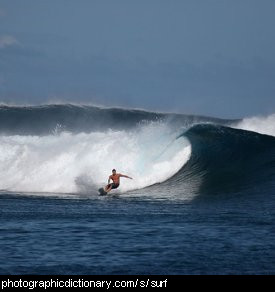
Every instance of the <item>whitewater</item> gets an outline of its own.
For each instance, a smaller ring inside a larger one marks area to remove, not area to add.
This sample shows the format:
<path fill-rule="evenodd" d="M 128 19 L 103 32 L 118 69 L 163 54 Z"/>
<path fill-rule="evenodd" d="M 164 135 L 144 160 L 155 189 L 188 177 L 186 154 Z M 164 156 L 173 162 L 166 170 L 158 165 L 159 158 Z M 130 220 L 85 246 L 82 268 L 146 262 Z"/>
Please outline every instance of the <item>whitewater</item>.
<path fill-rule="evenodd" d="M 176 140 L 164 124 L 153 123 L 139 128 L 134 131 L 116 131 L 108 130 L 101 132 L 84 133 L 74 134 L 65 132 L 44 136 L 0 136 L 1 166 L 0 174 L 1 180 L 1 189 L 12 191 L 39 192 L 54 192 L 65 193 L 82 191 L 90 193 L 96 192 L 99 187 L 105 183 L 111 170 L 115 167 L 121 172 L 132 174 L 135 178 L 133 182 L 125 180 L 121 187 L 122 191 L 144 187 L 165 181 L 179 170 L 188 159 L 190 155 L 190 145 L 185 139 Z M 170 141 L 173 141 L 169 146 Z"/>

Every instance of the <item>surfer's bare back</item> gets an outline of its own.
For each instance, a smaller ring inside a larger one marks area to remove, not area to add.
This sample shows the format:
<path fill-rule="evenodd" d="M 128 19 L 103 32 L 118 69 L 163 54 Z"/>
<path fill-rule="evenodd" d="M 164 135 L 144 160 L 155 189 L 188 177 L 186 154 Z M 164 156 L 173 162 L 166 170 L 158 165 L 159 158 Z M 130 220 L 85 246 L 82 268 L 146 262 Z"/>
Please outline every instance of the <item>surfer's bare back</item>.
<path fill-rule="evenodd" d="M 112 175 L 109 176 L 108 183 L 105 188 L 104 191 L 107 193 L 113 189 L 115 189 L 119 187 L 120 183 L 120 177 L 126 177 L 124 178 L 134 179 L 130 177 L 129 176 L 118 173 L 117 174 L 115 169 L 112 170 Z M 113 182 L 114 183 L 110 183 L 111 179 Z"/>

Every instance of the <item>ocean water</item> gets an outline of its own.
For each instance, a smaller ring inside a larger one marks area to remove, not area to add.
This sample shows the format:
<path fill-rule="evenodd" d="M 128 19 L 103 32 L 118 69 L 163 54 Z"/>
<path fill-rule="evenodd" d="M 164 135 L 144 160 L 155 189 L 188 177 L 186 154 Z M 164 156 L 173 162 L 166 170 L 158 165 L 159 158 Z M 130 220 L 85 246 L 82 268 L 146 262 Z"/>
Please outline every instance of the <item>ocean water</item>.
<path fill-rule="evenodd" d="M 226 120 L 205 117 L 158 113 L 116 108 L 110 109 L 88 106 L 56 105 L 19 107 L 2 105 L 0 109 L 0 267 L 0 274 L 275 274 L 275 116 L 256 117 L 237 120 Z M 98 196 L 97 189 L 105 184 L 112 168 L 131 176 L 134 180 L 122 179 L 120 188 L 105 196 Z"/>

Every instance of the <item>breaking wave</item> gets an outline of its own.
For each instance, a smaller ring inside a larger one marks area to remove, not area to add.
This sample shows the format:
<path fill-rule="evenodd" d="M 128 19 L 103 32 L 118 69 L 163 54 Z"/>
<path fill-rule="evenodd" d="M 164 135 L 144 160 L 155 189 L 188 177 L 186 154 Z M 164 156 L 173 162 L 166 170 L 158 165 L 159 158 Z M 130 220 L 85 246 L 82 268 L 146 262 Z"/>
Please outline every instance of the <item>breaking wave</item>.
<path fill-rule="evenodd" d="M 194 194 L 234 192 L 267 188 L 275 189 L 275 138 L 264 134 L 275 135 L 274 115 L 264 118 L 254 118 L 239 120 L 227 120 L 205 117 L 176 114 L 154 113 L 141 110 L 131 110 L 116 108 L 110 109 L 87 106 L 63 105 L 20 107 L 0 106 L 0 189 L 15 192 L 83 193 L 95 193 L 98 187 L 105 184 L 112 168 L 134 177 L 134 181 L 124 180 L 120 188 L 121 193 L 131 191 L 142 193 L 154 192 L 158 193 L 163 192 L 167 198 L 171 195 L 180 197 L 190 193 Z"/>

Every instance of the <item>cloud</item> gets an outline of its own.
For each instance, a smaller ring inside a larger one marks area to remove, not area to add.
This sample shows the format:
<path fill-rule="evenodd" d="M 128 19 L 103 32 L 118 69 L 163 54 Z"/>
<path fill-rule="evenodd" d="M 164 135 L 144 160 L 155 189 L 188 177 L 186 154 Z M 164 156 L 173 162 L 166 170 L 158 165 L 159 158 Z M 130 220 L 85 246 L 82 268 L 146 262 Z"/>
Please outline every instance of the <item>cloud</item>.
<path fill-rule="evenodd" d="M 2 49 L 6 47 L 18 44 L 20 43 L 12 36 L 8 35 L 2 35 L 4 36 L 0 36 L 0 49 Z"/>

